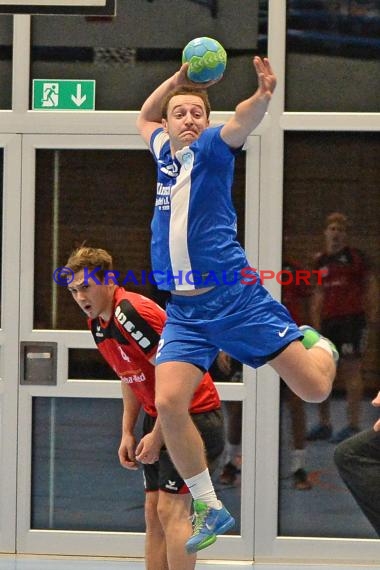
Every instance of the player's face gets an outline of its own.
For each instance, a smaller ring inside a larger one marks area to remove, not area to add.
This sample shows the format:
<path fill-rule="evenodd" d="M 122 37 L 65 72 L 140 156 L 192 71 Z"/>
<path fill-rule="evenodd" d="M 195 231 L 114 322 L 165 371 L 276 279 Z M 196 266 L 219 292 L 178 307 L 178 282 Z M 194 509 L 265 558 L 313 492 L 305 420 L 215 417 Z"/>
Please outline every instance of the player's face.
<path fill-rule="evenodd" d="M 177 95 L 172 98 L 169 103 L 167 113 L 167 119 L 163 119 L 163 127 L 168 132 L 172 146 L 176 151 L 190 144 L 199 137 L 202 132 L 209 124 L 203 100 L 198 96 L 190 94 L 184 95 Z"/>
<path fill-rule="evenodd" d="M 78 271 L 80 272 L 75 273 L 73 281 L 69 284 L 68 289 L 76 302 L 84 312 L 88 318 L 92 319 L 100 317 L 107 321 L 108 321 L 111 316 L 112 312 L 113 290 L 114 288 L 112 284 L 98 284 L 90 277 L 84 276 L 84 270 Z"/>
<path fill-rule="evenodd" d="M 347 235 L 346 232 L 345 227 L 340 224 L 336 223 L 330 223 L 325 230 L 325 235 L 327 248 L 332 251 L 338 251 L 343 248 L 346 244 Z"/>

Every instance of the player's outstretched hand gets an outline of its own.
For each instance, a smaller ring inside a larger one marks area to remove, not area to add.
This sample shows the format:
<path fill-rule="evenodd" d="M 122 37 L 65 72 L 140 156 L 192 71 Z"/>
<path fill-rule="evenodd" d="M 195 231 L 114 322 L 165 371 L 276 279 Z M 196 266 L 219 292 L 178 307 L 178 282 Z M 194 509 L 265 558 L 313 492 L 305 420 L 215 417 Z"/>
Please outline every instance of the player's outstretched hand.
<path fill-rule="evenodd" d="M 272 69 L 270 64 L 269 59 L 265 58 L 261 59 L 259 56 L 255 56 L 253 60 L 254 67 L 255 67 L 258 79 L 258 91 L 262 97 L 269 100 L 271 97 L 275 89 L 277 80 L 275 75 Z"/>

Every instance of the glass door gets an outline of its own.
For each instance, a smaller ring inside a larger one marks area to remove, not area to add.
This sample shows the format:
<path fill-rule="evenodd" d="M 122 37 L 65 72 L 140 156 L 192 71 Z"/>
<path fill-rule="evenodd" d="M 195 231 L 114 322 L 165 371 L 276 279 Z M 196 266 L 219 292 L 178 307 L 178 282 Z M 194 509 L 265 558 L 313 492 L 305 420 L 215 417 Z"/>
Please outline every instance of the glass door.
<path fill-rule="evenodd" d="M 150 271 L 150 221 L 154 199 L 155 173 L 150 154 L 138 136 L 24 135 L 23 140 L 23 174 L 21 240 L 21 311 L 20 328 L 21 350 L 19 417 L 18 529 L 17 536 L 18 552 L 33 553 L 142 557 L 144 552 L 144 492 L 141 472 L 126 471 L 120 467 L 117 454 L 120 438 L 122 407 L 120 382 L 102 360 L 87 329 L 86 319 L 59 278 L 60 272 L 73 249 L 84 243 L 109 250 L 122 277 L 134 273 L 138 281 L 122 281 L 124 286 L 160 301 L 158 293 L 150 284 L 137 278 Z M 231 535 L 223 537 L 201 557 L 248 560 L 253 558 L 253 492 L 254 448 L 247 449 L 243 438 L 245 458 L 241 484 L 252 507 L 241 513 L 240 486 L 223 487 L 220 491 L 239 523 Z M 220 393 L 223 400 L 235 401 L 244 400 L 243 425 L 254 413 L 254 381 L 250 380 L 247 388 L 244 382 L 220 382 Z M 243 216 L 245 210 L 244 197 L 246 176 L 244 156 L 239 166 L 240 208 Z"/>

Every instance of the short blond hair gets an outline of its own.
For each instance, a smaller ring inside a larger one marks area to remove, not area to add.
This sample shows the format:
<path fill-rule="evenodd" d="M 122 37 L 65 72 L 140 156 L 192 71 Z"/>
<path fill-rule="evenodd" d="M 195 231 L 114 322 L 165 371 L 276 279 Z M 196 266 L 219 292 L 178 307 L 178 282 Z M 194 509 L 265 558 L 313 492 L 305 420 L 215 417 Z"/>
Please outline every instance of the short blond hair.
<path fill-rule="evenodd" d="M 104 249 L 85 246 L 81 246 L 73 251 L 67 261 L 65 265 L 75 273 L 76 273 L 86 268 L 91 270 L 99 267 L 98 276 L 101 280 L 104 278 L 105 272 L 113 269 L 113 260 L 111 254 Z"/>
<path fill-rule="evenodd" d="M 336 224 L 344 228 L 344 230 L 347 230 L 348 224 L 348 217 L 343 214 L 339 212 L 333 212 L 326 217 L 325 224 L 325 228 L 326 228 L 332 224 Z"/>

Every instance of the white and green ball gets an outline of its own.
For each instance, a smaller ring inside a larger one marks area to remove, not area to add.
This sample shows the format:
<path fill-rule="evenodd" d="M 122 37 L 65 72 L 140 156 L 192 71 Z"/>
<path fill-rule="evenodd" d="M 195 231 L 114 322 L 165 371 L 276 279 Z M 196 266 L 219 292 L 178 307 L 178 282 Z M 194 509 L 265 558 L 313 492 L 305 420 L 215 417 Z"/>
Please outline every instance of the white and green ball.
<path fill-rule="evenodd" d="M 215 39 L 207 37 L 200 37 L 192 40 L 184 47 L 182 54 L 182 63 L 189 62 L 188 76 L 191 81 L 203 83 L 217 79 L 222 76 L 225 70 L 227 61 L 227 55 L 225 50 L 221 44 Z"/>

